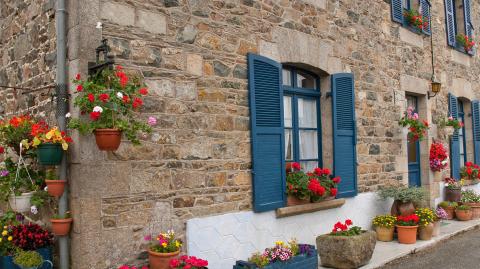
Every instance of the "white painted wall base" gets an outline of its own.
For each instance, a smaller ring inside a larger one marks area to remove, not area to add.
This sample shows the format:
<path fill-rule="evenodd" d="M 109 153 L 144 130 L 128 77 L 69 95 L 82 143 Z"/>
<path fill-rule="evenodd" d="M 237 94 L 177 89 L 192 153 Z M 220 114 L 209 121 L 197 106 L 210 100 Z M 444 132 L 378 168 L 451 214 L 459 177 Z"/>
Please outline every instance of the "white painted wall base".
<path fill-rule="evenodd" d="M 267 247 L 273 246 L 275 241 L 280 240 L 287 241 L 292 238 L 296 238 L 300 242 L 304 243 L 315 244 L 316 236 L 330 232 L 337 221 L 343 221 L 348 218 L 352 219 L 355 225 L 360 226 L 365 229 L 371 229 L 371 219 L 376 215 L 389 213 L 392 200 L 381 201 L 375 193 L 362 193 L 355 197 L 346 199 L 346 203 L 342 207 L 318 212 L 277 219 L 274 211 L 262 213 L 255 213 L 251 211 L 240 212 L 208 217 L 191 219 L 187 221 L 187 250 L 189 255 L 193 255 L 208 260 L 210 269 L 231 269 L 236 260 L 246 260 L 254 251 L 262 251 Z"/>

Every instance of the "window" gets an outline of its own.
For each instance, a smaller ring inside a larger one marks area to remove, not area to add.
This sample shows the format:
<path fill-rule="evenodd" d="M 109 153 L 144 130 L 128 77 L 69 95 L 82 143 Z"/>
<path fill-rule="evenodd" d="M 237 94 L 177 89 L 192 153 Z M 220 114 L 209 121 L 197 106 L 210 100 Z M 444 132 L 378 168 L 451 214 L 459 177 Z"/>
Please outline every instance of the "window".
<path fill-rule="evenodd" d="M 460 148 L 460 167 L 463 167 L 467 161 L 467 156 L 466 139 L 465 124 L 464 125 L 463 127 L 459 129 L 458 133 Z M 465 119 L 464 110 L 464 104 L 462 101 L 458 100 L 458 118 L 461 122 L 465 123 Z"/>
<path fill-rule="evenodd" d="M 430 35 L 430 0 L 391 0 L 391 8 L 392 20 L 401 24 L 407 28 L 415 32 L 422 32 L 425 34 Z M 419 15 L 423 16 L 423 22 L 425 23 L 422 28 L 418 29 L 410 25 L 411 23 L 405 19 L 404 13 L 408 10 L 413 10 L 417 11 Z"/>
<path fill-rule="evenodd" d="M 420 10 L 420 5 L 419 0 L 402 0 L 402 5 L 403 9 L 410 10 L 408 9 Z"/>
<path fill-rule="evenodd" d="M 319 78 L 309 72 L 292 67 L 285 66 L 282 70 L 284 95 L 283 99 L 284 105 L 285 148 L 285 162 L 299 162 L 305 171 L 310 171 L 319 166 L 321 162 L 320 139 L 321 134 L 320 123 L 320 99 Z"/>
<path fill-rule="evenodd" d="M 452 0 L 454 8 L 454 15 L 455 29 L 455 33 L 458 34 L 466 34 L 465 25 L 464 5 L 463 0 Z"/>
<path fill-rule="evenodd" d="M 471 0 L 445 0 L 445 6 L 447 38 L 448 44 L 449 45 L 458 49 L 465 52 L 460 44 L 456 40 L 458 35 L 465 35 L 472 38 L 473 32 L 473 28 L 471 20 Z M 466 53 L 473 54 L 472 49 Z"/>

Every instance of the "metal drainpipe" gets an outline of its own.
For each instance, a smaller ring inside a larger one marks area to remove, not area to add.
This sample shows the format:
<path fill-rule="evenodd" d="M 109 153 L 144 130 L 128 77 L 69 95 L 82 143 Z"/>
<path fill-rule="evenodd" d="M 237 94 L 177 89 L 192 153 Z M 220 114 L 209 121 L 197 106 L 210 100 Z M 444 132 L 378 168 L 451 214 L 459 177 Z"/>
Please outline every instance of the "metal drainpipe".
<path fill-rule="evenodd" d="M 66 55 L 66 13 L 67 13 L 65 5 L 66 0 L 57 0 L 56 15 L 56 56 L 57 64 L 56 81 L 57 85 L 56 89 L 57 103 L 57 120 L 60 130 L 66 130 L 66 118 L 65 116 L 69 109 L 67 84 Z M 60 269 L 69 269 L 69 240 L 68 236 L 63 236 L 58 238 L 59 245 Z M 59 200 L 58 213 L 61 215 L 65 214 L 68 210 L 68 189 L 66 186 L 65 191 Z M 67 180 L 67 154 L 64 154 L 59 170 L 59 175 L 61 179 Z"/>

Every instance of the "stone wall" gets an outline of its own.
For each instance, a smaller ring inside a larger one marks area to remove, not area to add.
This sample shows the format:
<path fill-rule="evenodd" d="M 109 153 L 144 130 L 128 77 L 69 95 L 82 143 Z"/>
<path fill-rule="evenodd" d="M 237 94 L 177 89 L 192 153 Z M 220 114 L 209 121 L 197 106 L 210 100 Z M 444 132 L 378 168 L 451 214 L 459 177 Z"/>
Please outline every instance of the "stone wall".
<path fill-rule="evenodd" d="M 55 49 L 56 48 L 54 0 L 27 0 L 17 1 L 1 0 L 0 5 L 0 86 L 13 86 L 33 89 L 54 84 L 56 60 Z M 49 89 L 35 91 L 16 89 L 18 90 L 0 88 L 0 116 L 22 113 L 29 113 L 34 115 L 51 117 L 54 110 L 49 93 Z"/>
<path fill-rule="evenodd" d="M 69 7 L 69 65 L 71 78 L 77 72 L 86 73 L 87 60 L 93 60 L 93 51 L 100 39 L 100 32 L 95 29 L 96 20 L 104 23 L 103 36 L 108 38 L 118 63 L 144 78 L 152 93 L 146 101 L 142 117 L 156 116 L 159 122 L 152 134 L 144 139 L 143 146 L 134 147 L 125 141 L 116 153 L 98 152 L 91 137 L 77 137 L 71 156 L 71 204 L 75 219 L 72 241 L 73 268 L 111 268 L 135 258 L 145 247 L 142 237 L 148 233 L 173 228 L 183 236 L 187 219 L 251 209 L 250 152 L 246 52 L 255 52 L 281 61 L 302 64 L 324 76 L 336 72 L 353 72 L 356 79 L 356 111 L 358 123 L 358 183 L 360 192 L 374 191 L 384 184 L 407 184 L 406 139 L 397 122 L 405 108 L 405 91 L 419 94 L 424 109 L 420 116 L 431 121 L 447 111 L 447 92 L 451 91 L 458 96 L 473 99 L 477 98 L 479 85 L 475 78 L 480 74 L 478 56 L 470 57 L 446 47 L 443 0 L 432 0 L 435 66 L 443 85 L 441 94 L 430 100 L 426 96 L 431 75 L 430 40 L 428 36 L 415 34 L 392 22 L 389 1 L 335 1 L 239 0 L 217 1 L 200 0 L 126 1 L 81 0 Z M 429 144 L 437 133 L 434 125 L 427 140 L 422 143 L 423 180 L 431 183 L 431 176 L 425 164 Z M 480 0 L 472 1 L 472 14 L 480 14 Z M 473 25 L 480 25 L 480 16 L 473 16 Z M 323 144 L 331 143 L 330 137 L 323 137 Z"/>

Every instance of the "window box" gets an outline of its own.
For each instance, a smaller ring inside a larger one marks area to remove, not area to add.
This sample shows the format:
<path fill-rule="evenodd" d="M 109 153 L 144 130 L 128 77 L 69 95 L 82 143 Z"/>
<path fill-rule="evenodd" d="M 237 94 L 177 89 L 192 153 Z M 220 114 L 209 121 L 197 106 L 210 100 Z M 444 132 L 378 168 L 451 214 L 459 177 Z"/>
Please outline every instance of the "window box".
<path fill-rule="evenodd" d="M 342 198 L 339 199 L 327 200 L 314 203 L 310 203 L 302 205 L 290 206 L 276 209 L 276 214 L 277 218 L 279 218 L 314 212 L 324 210 L 341 207 L 345 204 L 346 200 Z"/>
<path fill-rule="evenodd" d="M 318 268 L 318 255 L 316 255 L 316 249 L 312 244 L 311 248 L 315 250 L 315 254 L 310 256 L 304 255 L 299 255 L 294 257 L 288 261 L 284 263 L 280 262 L 272 263 L 262 268 L 265 269 L 305 269 Z M 237 261 L 233 268 L 234 269 L 260 269 L 256 265 L 245 261 Z"/>

